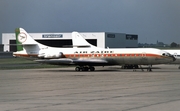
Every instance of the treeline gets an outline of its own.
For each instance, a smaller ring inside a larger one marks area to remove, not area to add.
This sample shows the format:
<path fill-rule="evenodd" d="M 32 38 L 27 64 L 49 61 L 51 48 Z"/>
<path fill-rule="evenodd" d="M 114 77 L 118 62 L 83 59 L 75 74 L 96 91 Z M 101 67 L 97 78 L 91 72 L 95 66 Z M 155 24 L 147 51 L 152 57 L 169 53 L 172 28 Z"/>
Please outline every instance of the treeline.
<path fill-rule="evenodd" d="M 160 47 L 169 48 L 167 47 L 172 48 L 180 48 L 180 44 L 176 43 L 177 42 L 173 42 L 170 44 L 165 44 L 162 42 L 158 42 L 155 44 L 142 43 L 138 43 L 138 47 L 147 47 L 158 48 Z"/>
<path fill-rule="evenodd" d="M 175 48 L 176 47 L 180 47 L 180 44 L 178 44 L 174 42 L 173 41 L 170 45 L 170 47 Z"/>

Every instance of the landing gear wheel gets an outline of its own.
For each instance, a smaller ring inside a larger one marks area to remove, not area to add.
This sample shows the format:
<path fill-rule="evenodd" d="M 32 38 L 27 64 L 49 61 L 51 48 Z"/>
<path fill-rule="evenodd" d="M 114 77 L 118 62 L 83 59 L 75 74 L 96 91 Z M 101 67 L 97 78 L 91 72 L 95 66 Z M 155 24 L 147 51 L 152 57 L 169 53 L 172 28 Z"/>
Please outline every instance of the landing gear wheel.
<path fill-rule="evenodd" d="M 90 69 L 88 67 L 84 67 L 83 66 L 82 71 L 88 71 Z"/>
<path fill-rule="evenodd" d="M 152 72 L 152 69 L 147 69 L 148 72 Z"/>
<path fill-rule="evenodd" d="M 76 71 L 80 71 L 80 67 L 76 67 L 75 70 Z"/>
<path fill-rule="evenodd" d="M 147 70 L 147 71 L 152 72 L 152 65 L 149 65 L 148 69 Z"/>
<path fill-rule="evenodd" d="M 137 69 L 140 67 L 138 65 L 134 65 L 134 68 Z"/>
<path fill-rule="evenodd" d="M 88 68 L 91 70 L 89 71 L 95 71 L 95 68 L 93 67 Z"/>
<path fill-rule="evenodd" d="M 88 70 L 92 71 L 95 71 L 95 68 L 92 66 L 89 67 L 85 66 L 83 67 L 79 66 L 81 67 L 77 67 L 76 66 L 75 71 L 90 71 Z"/>

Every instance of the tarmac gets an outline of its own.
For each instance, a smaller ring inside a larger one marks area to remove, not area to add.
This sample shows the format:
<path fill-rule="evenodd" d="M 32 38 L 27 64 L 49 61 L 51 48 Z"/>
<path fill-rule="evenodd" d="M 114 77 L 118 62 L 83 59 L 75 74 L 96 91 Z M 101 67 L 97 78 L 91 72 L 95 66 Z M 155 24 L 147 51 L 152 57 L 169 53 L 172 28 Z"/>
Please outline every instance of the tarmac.
<path fill-rule="evenodd" d="M 74 68 L 62 68 L 40 69 L 28 69 L 6 70 L 0 70 L 0 111 L 176 111 L 180 109 L 180 70 L 174 65 L 159 65 L 151 72 L 142 71 L 139 69 L 135 71 L 131 69 L 121 69 L 117 66 L 105 67 L 97 67 L 95 72 L 78 72 L 74 71 Z"/>

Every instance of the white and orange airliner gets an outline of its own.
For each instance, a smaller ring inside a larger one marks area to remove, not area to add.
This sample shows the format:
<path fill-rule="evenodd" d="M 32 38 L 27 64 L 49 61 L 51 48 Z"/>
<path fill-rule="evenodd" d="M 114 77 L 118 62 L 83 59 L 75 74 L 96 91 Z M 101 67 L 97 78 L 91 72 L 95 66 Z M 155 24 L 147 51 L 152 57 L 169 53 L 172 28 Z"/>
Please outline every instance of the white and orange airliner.
<path fill-rule="evenodd" d="M 57 65 L 76 65 L 78 66 L 74 69 L 77 71 L 93 71 L 95 70 L 94 66 L 104 66 L 117 65 L 132 64 L 143 65 L 147 65 L 151 66 L 157 64 L 166 64 L 171 62 L 175 60 L 174 56 L 173 56 L 169 53 L 168 52 L 153 48 L 115 48 L 111 49 L 99 48 L 90 44 L 77 32 L 72 32 L 72 36 L 73 48 L 59 48 L 47 46 L 37 42 L 22 28 L 18 28 L 14 31 L 16 31 L 16 33 L 17 52 L 12 53 L 16 57 L 28 57 L 35 58 L 37 62 L 50 64 Z M 148 71 L 151 71 L 151 67 L 149 67 Z"/>

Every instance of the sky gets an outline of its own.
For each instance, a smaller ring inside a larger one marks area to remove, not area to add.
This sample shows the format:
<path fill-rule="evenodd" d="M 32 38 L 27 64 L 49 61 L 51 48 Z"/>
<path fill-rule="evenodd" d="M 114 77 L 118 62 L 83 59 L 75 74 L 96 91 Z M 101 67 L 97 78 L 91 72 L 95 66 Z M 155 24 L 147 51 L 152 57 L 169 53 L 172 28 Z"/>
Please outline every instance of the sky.
<path fill-rule="evenodd" d="M 74 31 L 83 32 L 112 32 L 132 34 L 138 34 L 138 43 L 156 43 L 157 40 L 169 44 L 173 42 L 180 43 L 180 0 L 0 0 L 0 43 L 2 43 L 1 38 L 3 33 L 14 33 L 15 28 L 21 27 L 25 29 L 29 33 L 47 33 L 70 32 Z"/>

